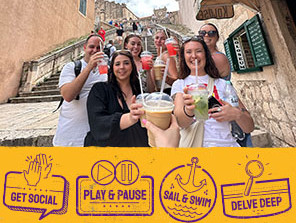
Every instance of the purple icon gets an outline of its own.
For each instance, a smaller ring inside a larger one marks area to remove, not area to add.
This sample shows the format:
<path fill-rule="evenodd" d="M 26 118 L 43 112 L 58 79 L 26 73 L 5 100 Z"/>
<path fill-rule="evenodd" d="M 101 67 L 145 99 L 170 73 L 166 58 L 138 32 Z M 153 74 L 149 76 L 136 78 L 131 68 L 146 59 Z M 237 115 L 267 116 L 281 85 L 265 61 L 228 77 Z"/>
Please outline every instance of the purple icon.
<path fill-rule="evenodd" d="M 62 176 L 58 175 L 53 175 L 46 180 L 40 181 L 37 186 L 28 186 L 26 179 L 24 179 L 24 174 L 21 172 L 7 172 L 5 178 L 3 201 L 3 204 L 12 210 L 17 211 L 31 212 L 42 213 L 39 219 L 39 221 L 50 214 L 58 214 L 60 215 L 66 213 L 67 211 L 69 192 L 69 184 L 66 179 Z"/>
<path fill-rule="evenodd" d="M 258 160 L 251 160 L 246 164 L 245 169 L 246 173 L 249 177 L 247 183 L 241 183 L 227 184 L 221 185 L 221 189 L 223 209 L 224 215 L 229 217 L 236 218 L 255 218 L 266 217 L 280 214 L 285 212 L 291 209 L 291 200 L 289 178 L 258 181 L 254 181 L 254 178 L 258 178 L 262 176 L 264 171 L 264 167 L 263 163 Z"/>
<path fill-rule="evenodd" d="M 115 168 L 111 161 L 104 160 L 100 160 L 93 165 L 91 173 L 91 178 L 87 176 L 79 176 L 76 181 L 76 210 L 78 215 L 83 216 L 149 216 L 153 214 L 154 210 L 154 179 L 150 176 L 140 176 L 138 166 L 132 161 L 128 160 L 124 160 L 118 163 Z"/>
<path fill-rule="evenodd" d="M 162 206 L 167 213 L 174 219 L 178 221 L 185 222 L 193 222 L 198 221 L 204 218 L 211 212 L 215 205 L 217 197 L 217 190 L 216 185 L 211 175 L 204 169 L 200 166 L 197 165 L 199 160 L 195 157 L 193 157 L 190 164 L 180 166 L 173 169 L 165 176 L 161 184 L 159 195 Z"/>

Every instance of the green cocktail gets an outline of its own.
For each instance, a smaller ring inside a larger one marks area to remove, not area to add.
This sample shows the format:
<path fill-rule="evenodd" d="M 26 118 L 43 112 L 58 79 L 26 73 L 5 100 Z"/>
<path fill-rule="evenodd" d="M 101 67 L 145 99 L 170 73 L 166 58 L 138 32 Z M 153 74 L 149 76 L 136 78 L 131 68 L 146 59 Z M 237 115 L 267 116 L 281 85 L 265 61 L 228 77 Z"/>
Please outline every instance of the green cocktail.
<path fill-rule="evenodd" d="M 205 86 L 203 84 L 202 86 L 198 85 L 190 85 L 188 88 L 188 93 L 192 95 L 192 97 L 194 100 L 195 109 L 194 110 L 195 118 L 198 120 L 207 120 L 208 118 L 208 92 Z"/>

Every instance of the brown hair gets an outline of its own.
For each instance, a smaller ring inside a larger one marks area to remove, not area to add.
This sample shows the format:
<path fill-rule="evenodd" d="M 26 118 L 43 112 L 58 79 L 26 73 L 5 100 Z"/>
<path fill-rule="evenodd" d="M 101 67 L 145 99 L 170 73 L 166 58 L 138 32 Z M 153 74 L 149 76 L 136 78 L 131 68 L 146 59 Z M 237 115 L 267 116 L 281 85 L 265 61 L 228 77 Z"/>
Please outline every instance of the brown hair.
<path fill-rule="evenodd" d="M 185 58 L 185 54 L 184 52 L 185 46 L 187 43 L 192 41 L 201 43 L 205 52 L 206 62 L 205 68 L 204 68 L 206 73 L 211 77 L 214 78 L 220 78 L 219 72 L 217 68 L 209 50 L 206 44 L 201 36 L 195 36 L 193 37 L 188 39 L 183 43 L 181 48 L 180 51 L 180 70 L 179 77 L 180 79 L 184 79 L 188 76 L 189 76 L 191 72 L 189 68 L 186 63 Z"/>

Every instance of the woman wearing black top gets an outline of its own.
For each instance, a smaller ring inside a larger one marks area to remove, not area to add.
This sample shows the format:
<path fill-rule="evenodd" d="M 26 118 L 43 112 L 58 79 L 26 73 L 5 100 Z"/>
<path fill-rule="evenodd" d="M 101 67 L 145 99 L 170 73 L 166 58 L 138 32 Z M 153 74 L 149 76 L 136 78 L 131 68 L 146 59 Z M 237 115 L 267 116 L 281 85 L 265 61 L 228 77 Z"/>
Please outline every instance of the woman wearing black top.
<path fill-rule="evenodd" d="M 90 130 L 85 139 L 84 146 L 101 146 L 124 147 L 148 147 L 148 139 L 146 129 L 141 127 L 139 119 L 144 112 L 138 109 L 143 105 L 135 104 L 135 95 L 140 94 L 140 88 L 137 71 L 132 55 L 129 51 L 123 50 L 114 53 L 112 58 L 109 73 L 109 79 L 107 83 L 96 83 L 92 88 L 88 97 L 87 107 Z"/>

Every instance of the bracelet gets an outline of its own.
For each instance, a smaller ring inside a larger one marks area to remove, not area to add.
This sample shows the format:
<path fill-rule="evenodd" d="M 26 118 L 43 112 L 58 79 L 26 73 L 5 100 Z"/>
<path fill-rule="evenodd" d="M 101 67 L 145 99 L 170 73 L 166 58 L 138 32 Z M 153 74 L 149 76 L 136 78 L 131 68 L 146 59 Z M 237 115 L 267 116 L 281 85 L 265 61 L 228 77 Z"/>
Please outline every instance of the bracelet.
<path fill-rule="evenodd" d="M 183 109 L 184 113 L 187 117 L 192 118 L 196 115 L 192 114 L 194 115 L 188 115 L 185 109 L 185 105 L 184 104 Z"/>

